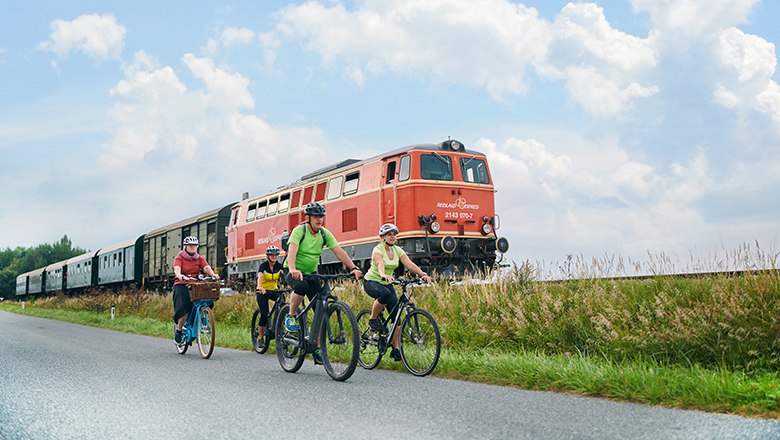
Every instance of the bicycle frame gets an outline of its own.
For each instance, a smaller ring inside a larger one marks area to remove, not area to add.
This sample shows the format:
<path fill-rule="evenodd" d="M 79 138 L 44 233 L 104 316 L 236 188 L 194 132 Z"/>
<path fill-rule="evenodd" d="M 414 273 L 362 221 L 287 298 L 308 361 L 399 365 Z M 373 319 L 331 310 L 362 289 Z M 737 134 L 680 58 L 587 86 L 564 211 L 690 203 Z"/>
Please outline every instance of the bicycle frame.
<path fill-rule="evenodd" d="M 407 292 L 408 286 L 416 283 L 416 281 L 412 281 L 410 282 L 402 282 L 402 293 L 394 309 L 388 312 L 388 318 L 394 317 L 393 323 L 386 335 L 381 333 L 381 340 L 382 344 L 378 347 L 380 354 L 384 354 L 387 350 L 388 347 L 392 346 L 392 339 L 396 330 L 401 324 L 403 313 L 409 314 L 417 308 L 411 300 Z M 380 313 L 381 323 L 385 329 L 387 320 L 386 320 L 383 313 Z"/>
<path fill-rule="evenodd" d="M 273 293 L 277 294 L 276 300 L 274 301 L 274 305 L 269 311 L 268 315 L 269 319 L 272 317 L 274 318 L 274 322 L 268 322 L 266 325 L 266 332 L 270 332 L 271 337 L 272 339 L 276 328 L 276 321 L 279 319 L 281 308 L 288 304 L 286 297 L 286 294 L 293 290 L 289 288 L 287 289 L 281 289 L 267 290 L 266 293 Z"/>
<path fill-rule="evenodd" d="M 324 285 L 311 301 L 298 313 L 301 324 L 300 332 L 301 338 L 294 338 L 284 337 L 285 342 L 295 344 L 298 348 L 302 348 L 306 354 L 310 354 L 314 352 L 319 345 L 309 339 L 311 334 L 319 335 L 319 330 L 327 313 L 328 303 L 333 302 L 339 299 L 331 294 L 332 290 L 328 279 L 322 279 Z M 308 318 L 307 313 L 314 307 L 314 316 L 310 327 L 307 326 Z M 278 315 L 276 319 L 281 319 Z"/>
<path fill-rule="evenodd" d="M 182 330 L 182 332 L 185 338 L 184 343 L 190 344 L 197 339 L 197 324 L 201 316 L 201 312 L 204 307 L 213 308 L 215 301 L 214 299 L 206 299 L 202 300 L 197 300 L 193 302 L 193 306 L 186 323 Z"/>

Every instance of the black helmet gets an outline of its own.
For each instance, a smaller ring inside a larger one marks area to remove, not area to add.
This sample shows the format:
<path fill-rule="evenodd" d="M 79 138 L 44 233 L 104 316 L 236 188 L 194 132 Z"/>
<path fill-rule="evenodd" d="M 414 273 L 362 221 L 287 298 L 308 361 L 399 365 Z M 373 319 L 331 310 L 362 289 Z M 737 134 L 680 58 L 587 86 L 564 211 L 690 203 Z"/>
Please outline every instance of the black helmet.
<path fill-rule="evenodd" d="M 326 214 L 325 208 L 322 204 L 315 202 L 307 204 L 304 211 L 305 215 L 312 216 L 325 216 Z"/>

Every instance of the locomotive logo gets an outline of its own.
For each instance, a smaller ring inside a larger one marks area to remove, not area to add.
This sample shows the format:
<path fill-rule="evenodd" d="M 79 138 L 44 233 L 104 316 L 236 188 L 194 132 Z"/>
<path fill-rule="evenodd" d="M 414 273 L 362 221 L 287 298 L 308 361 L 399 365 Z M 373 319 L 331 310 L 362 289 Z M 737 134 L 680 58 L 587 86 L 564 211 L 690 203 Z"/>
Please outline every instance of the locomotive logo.
<path fill-rule="evenodd" d="M 453 203 L 442 202 L 438 202 L 436 206 L 439 208 L 451 209 L 456 208 L 462 210 L 469 209 L 474 210 L 478 210 L 480 205 L 478 204 L 469 204 L 465 198 L 461 196 L 456 199 Z"/>

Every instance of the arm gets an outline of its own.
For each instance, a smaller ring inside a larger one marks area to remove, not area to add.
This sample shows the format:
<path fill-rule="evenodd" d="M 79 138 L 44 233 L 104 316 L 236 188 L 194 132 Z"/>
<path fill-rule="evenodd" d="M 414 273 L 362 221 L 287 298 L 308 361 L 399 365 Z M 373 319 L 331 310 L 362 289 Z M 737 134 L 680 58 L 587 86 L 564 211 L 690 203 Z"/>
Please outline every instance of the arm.
<path fill-rule="evenodd" d="M 218 280 L 220 279 L 219 275 L 214 272 L 210 265 L 206 265 L 203 269 L 204 272 L 208 275 L 213 277 Z"/>
<path fill-rule="evenodd" d="M 356 279 L 360 279 L 363 275 L 359 268 L 358 268 L 347 254 L 340 246 L 337 246 L 332 249 L 332 251 L 337 258 L 354 273 Z"/>
<path fill-rule="evenodd" d="M 393 277 L 390 275 L 386 275 L 386 271 L 383 258 L 380 252 L 374 252 L 372 255 L 372 261 L 376 264 L 381 278 L 389 283 L 393 283 Z"/>
<path fill-rule="evenodd" d="M 289 247 L 287 253 L 286 259 L 288 266 L 289 272 L 292 278 L 299 281 L 303 279 L 303 275 L 296 267 L 296 263 L 297 253 L 299 248 L 298 244 L 294 243 L 289 243 Z"/>
<path fill-rule="evenodd" d="M 432 281 L 429 275 L 421 270 L 406 254 L 403 254 L 400 259 L 401 263 L 407 268 L 414 273 L 422 278 L 424 282 L 429 283 Z"/>
<path fill-rule="evenodd" d="M 265 289 L 261 287 L 261 281 L 265 273 L 264 271 L 257 273 L 257 285 L 256 290 L 262 294 L 266 293 Z"/>
<path fill-rule="evenodd" d="M 180 280 L 182 279 L 181 266 L 174 265 L 174 270 L 175 278 Z"/>

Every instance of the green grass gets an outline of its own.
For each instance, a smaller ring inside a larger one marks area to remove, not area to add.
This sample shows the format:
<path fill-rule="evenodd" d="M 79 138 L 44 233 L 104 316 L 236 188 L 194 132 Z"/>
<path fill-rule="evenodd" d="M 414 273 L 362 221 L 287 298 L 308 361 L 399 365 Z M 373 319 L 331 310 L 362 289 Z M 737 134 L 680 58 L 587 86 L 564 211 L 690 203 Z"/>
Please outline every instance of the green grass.
<path fill-rule="evenodd" d="M 442 332 L 444 352 L 433 375 L 530 389 L 558 391 L 640 403 L 780 419 L 780 379 L 778 375 L 780 326 L 774 315 L 780 304 L 780 283 L 776 272 L 736 278 L 725 276 L 696 279 L 675 277 L 644 280 L 612 280 L 584 279 L 558 283 L 533 282 L 524 276 L 514 276 L 496 283 L 455 286 L 444 283 L 414 290 L 413 301 L 434 315 Z M 77 297 L 56 297 L 31 300 L 24 311 L 17 303 L 0 303 L 3 310 L 135 333 L 172 338 L 171 297 L 124 291 L 121 295 L 99 294 Z M 220 298 L 215 308 L 218 346 L 252 350 L 248 327 L 255 307 L 254 294 Z M 369 307 L 372 301 L 354 282 L 335 292 L 356 311 Z M 403 365 L 384 358 L 379 367 L 403 371 Z M 111 303 L 117 306 L 116 320 L 109 319 Z"/>

